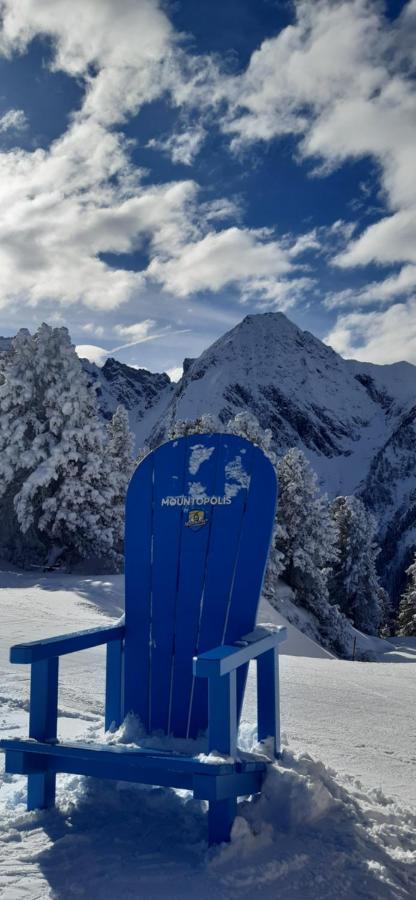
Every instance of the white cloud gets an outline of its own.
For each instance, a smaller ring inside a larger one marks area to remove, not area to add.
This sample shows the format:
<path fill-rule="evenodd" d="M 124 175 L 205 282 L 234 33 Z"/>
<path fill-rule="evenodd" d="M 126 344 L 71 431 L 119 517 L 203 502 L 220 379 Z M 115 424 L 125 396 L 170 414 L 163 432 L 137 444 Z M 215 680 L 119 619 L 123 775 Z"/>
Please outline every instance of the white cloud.
<path fill-rule="evenodd" d="M 139 341 L 145 339 L 155 324 L 154 320 L 148 319 L 131 325 L 125 325 L 117 324 L 115 327 L 115 331 L 120 335 L 127 338 L 130 338 L 134 341 Z"/>
<path fill-rule="evenodd" d="M 230 283 L 247 283 L 249 279 L 273 276 L 277 277 L 292 271 L 292 265 L 286 252 L 278 241 L 267 240 L 263 231 L 232 227 L 221 232 L 210 232 L 197 242 L 186 244 L 174 258 L 165 260 L 156 257 L 150 262 L 148 273 L 174 294 L 181 296 L 203 290 L 217 291 Z"/>
<path fill-rule="evenodd" d="M 174 163 L 180 163 L 190 166 L 199 152 L 205 139 L 206 135 L 205 129 L 201 125 L 179 132 L 175 132 L 168 138 L 164 140 L 151 139 L 147 146 L 160 150 L 170 156 Z"/>
<path fill-rule="evenodd" d="M 349 288 L 331 295 L 325 300 L 325 306 L 330 309 L 348 306 L 363 306 L 371 304 L 385 304 L 397 298 L 414 292 L 416 285 L 416 266 L 412 265 L 406 265 L 396 274 L 392 275 L 381 281 L 372 282 L 361 289 L 357 289 Z"/>
<path fill-rule="evenodd" d="M 27 126 L 27 121 L 26 116 L 23 110 L 14 108 L 9 110 L 0 117 L 0 133 L 10 131 L 19 132 L 24 130 Z"/>
<path fill-rule="evenodd" d="M 130 163 L 130 148 L 122 133 L 112 128 L 165 90 L 164 71 L 176 39 L 167 17 L 152 0 L 123 0 L 122 5 L 114 0 L 57 0 L 52 4 L 27 0 L 18 6 L 11 0 L 3 0 L 0 46 L 4 53 L 22 52 L 36 34 L 50 35 L 54 43 L 53 66 L 85 80 L 85 96 L 81 108 L 74 116 L 66 132 L 47 149 L 28 152 L 18 149 L 0 155 L 0 307 L 8 304 L 11 298 L 35 304 L 50 299 L 66 304 L 80 301 L 96 309 L 112 309 L 144 290 L 144 274 L 106 265 L 100 254 L 133 252 L 144 239 L 153 241 L 156 248 L 197 235 L 188 206 L 196 198 L 196 186 L 191 182 L 143 187 L 140 171 Z"/>
<path fill-rule="evenodd" d="M 324 340 L 343 356 L 376 363 L 391 363 L 403 360 L 416 363 L 416 297 L 405 303 L 396 303 L 387 310 L 379 312 L 362 313 L 351 313 L 340 317 L 334 327 Z"/>
<path fill-rule="evenodd" d="M 299 135 L 299 156 L 322 160 L 315 172 L 321 176 L 348 160 L 371 156 L 377 161 L 385 200 L 392 214 L 367 228 L 363 234 L 350 241 L 346 249 L 335 258 L 336 264 L 345 267 L 367 264 L 416 261 L 416 180 L 414 176 L 416 136 L 416 84 L 407 72 L 414 67 L 414 40 L 416 33 L 415 2 L 408 3 L 401 16 L 393 24 L 384 18 L 381 5 L 370 0 L 316 0 L 298 0 L 296 7 L 296 23 L 285 28 L 275 37 L 264 41 L 252 55 L 246 71 L 235 77 L 222 80 L 222 95 L 228 102 L 228 112 L 223 121 L 223 127 L 232 137 L 232 147 L 241 148 L 259 140 L 267 141 L 288 133 Z"/>
<path fill-rule="evenodd" d="M 221 197 L 200 203 L 197 184 L 191 180 L 153 186 L 131 162 L 129 141 L 116 128 L 148 102 L 170 91 L 176 105 L 201 99 L 218 78 L 217 66 L 208 58 L 185 57 L 173 28 L 155 0 L 122 0 L 57 0 L 53 4 L 27 0 L 17 6 L 12 0 L 3 0 L 0 48 L 9 55 L 23 51 L 37 33 L 51 37 L 54 49 L 52 66 L 84 81 L 85 93 L 81 108 L 74 114 L 66 132 L 47 148 L 30 152 L 17 149 L 0 155 L 0 306 L 5 306 L 12 300 L 36 305 L 49 300 L 64 304 L 81 303 L 104 312 L 145 293 L 153 280 L 180 298 L 203 289 L 217 291 L 231 283 L 271 301 L 283 293 L 282 276 L 291 276 L 297 269 L 289 257 L 302 252 L 302 245 L 278 243 L 269 233 L 236 227 L 213 231 L 220 218 L 241 217 L 235 201 Z M 176 160 L 189 164 L 200 146 L 206 131 L 198 124 L 168 137 L 165 147 Z M 147 270 L 137 272 L 106 264 L 102 254 L 128 254 L 144 247 L 152 259 Z M 220 82 L 214 88 L 220 97 Z"/>
<path fill-rule="evenodd" d="M 54 67 L 75 76 L 86 78 L 88 89 L 82 113 L 105 125 L 123 121 L 125 116 L 134 112 L 144 103 L 161 94 L 161 70 L 175 40 L 174 33 L 169 21 L 156 2 L 149 0 L 83 0 L 56 0 L 52 3 L 35 0 L 25 0 L 17 5 L 13 0 L 2 0 L 2 30 L 0 40 L 0 50 L 10 55 L 15 51 L 22 52 L 37 34 L 49 35 L 55 43 Z M 91 66 L 95 66 L 96 74 L 91 76 Z"/>
<path fill-rule="evenodd" d="M 77 345 L 75 348 L 77 354 L 79 358 L 85 358 L 99 366 L 103 366 L 110 352 L 98 346 L 85 344 L 86 345 Z"/>
<path fill-rule="evenodd" d="M 178 382 L 181 378 L 183 374 L 183 368 L 182 366 L 179 366 L 168 369 L 167 369 L 166 373 L 169 377 L 172 382 Z"/>
<path fill-rule="evenodd" d="M 91 322 L 87 322 L 81 326 L 81 330 L 85 331 L 86 333 L 93 334 L 97 337 L 102 337 L 104 334 L 104 330 L 103 326 L 99 326 Z"/>

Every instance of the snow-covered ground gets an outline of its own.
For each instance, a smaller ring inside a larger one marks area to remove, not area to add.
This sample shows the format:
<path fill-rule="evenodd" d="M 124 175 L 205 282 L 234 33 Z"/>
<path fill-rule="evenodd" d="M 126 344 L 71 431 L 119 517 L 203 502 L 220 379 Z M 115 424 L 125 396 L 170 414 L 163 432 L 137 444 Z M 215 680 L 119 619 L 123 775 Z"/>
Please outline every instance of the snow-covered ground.
<path fill-rule="evenodd" d="M 30 814 L 25 811 L 25 778 L 0 775 L 0 896 L 6 900 L 40 900 L 44 898 L 160 898 L 276 898 L 306 900 L 313 898 L 414 898 L 416 894 L 416 729 L 414 716 L 416 644 L 402 639 L 390 648 L 383 643 L 378 663 L 337 661 L 291 626 L 285 653 L 282 657 L 282 723 L 285 747 L 282 764 L 272 766 L 261 798 L 241 805 L 230 846 L 207 850 L 203 807 L 184 792 L 136 787 L 69 776 L 58 777 L 58 809 Z M 59 576 L 2 571 L 0 577 L 0 728 L 3 737 L 27 734 L 28 670 L 8 663 L 9 644 L 100 624 L 120 615 L 123 605 L 122 577 Z M 104 679 L 104 649 L 98 648 L 61 659 L 59 736 L 100 736 Z M 250 676 L 240 740 L 248 748 L 255 738 L 255 684 Z M 263 621 L 280 621 L 279 614 L 264 605 L 258 617 Z"/>

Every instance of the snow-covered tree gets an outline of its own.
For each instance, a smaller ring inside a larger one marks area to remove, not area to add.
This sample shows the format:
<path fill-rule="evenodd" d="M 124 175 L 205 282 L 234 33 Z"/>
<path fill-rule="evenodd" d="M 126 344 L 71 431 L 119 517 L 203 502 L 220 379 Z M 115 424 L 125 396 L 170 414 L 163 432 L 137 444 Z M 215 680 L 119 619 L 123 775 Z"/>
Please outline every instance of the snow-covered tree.
<path fill-rule="evenodd" d="M 336 535 L 326 497 L 320 495 L 316 476 L 302 451 L 293 447 L 278 463 L 279 499 L 275 536 L 275 552 L 281 554 L 280 562 L 283 578 L 294 590 L 297 604 L 312 612 L 318 621 L 320 632 L 326 644 L 341 653 L 345 653 L 348 644 L 347 621 L 336 605 L 330 602 L 328 583 L 330 574 L 337 557 Z"/>
<path fill-rule="evenodd" d="M 208 414 L 204 414 L 192 420 L 179 420 L 172 423 L 167 435 L 167 439 L 171 440 L 188 435 L 210 433 L 218 433 L 224 430 L 219 420 L 215 417 Z"/>
<path fill-rule="evenodd" d="M 402 596 L 400 603 L 399 613 L 397 621 L 397 634 L 400 636 L 409 636 L 416 637 L 416 555 L 414 561 L 406 571 L 408 578 L 408 584 Z"/>
<path fill-rule="evenodd" d="M 336 538 L 326 499 L 320 495 L 316 476 L 301 450 L 292 447 L 278 464 L 279 491 L 278 526 L 277 544 L 284 557 L 285 578 L 295 590 L 300 603 L 319 615 L 328 603 L 328 574 L 336 558 L 335 542 Z"/>
<path fill-rule="evenodd" d="M 355 626 L 366 633 L 377 634 L 381 623 L 385 601 L 376 571 L 376 559 L 379 551 L 375 541 L 376 527 L 375 519 L 368 511 L 360 499 L 353 496 L 337 497 L 332 505 L 332 518 L 336 528 L 338 557 L 333 569 L 330 588 L 333 601 L 337 603 L 345 614 L 352 619 Z"/>
<path fill-rule="evenodd" d="M 125 496 L 126 488 L 131 477 L 134 466 L 133 458 L 134 438 L 129 425 L 129 420 L 127 411 L 124 406 L 119 405 L 114 413 L 110 422 L 107 427 L 107 434 L 108 438 L 107 447 L 107 451 L 112 459 L 113 463 L 113 471 L 120 475 L 120 493 Z"/>
<path fill-rule="evenodd" d="M 119 405 L 107 427 L 107 452 L 112 464 L 112 482 L 115 488 L 114 511 L 121 527 L 120 538 L 123 533 L 123 528 L 127 488 L 135 467 L 133 455 L 134 438 L 129 426 L 128 413 L 124 406 Z"/>
<path fill-rule="evenodd" d="M 0 501 L 5 504 L 17 531 L 27 538 L 18 540 L 20 556 L 34 554 L 43 561 L 63 553 L 70 558 L 94 555 L 114 557 L 114 548 L 119 543 L 122 526 L 117 507 L 118 483 L 113 474 L 113 461 L 108 451 L 105 431 L 98 417 L 95 393 L 88 383 L 65 328 L 52 328 L 44 323 L 33 336 L 23 329 L 15 338 L 4 369 L 4 382 L 0 387 Z"/>

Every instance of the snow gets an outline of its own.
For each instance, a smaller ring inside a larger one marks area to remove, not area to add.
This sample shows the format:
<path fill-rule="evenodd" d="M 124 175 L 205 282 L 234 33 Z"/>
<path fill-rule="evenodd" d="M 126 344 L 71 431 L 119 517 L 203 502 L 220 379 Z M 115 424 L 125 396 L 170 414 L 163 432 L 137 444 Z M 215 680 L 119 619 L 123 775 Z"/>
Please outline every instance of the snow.
<path fill-rule="evenodd" d="M 137 898 L 195 898 L 201 900 L 260 897 L 265 900 L 333 900 L 334 895 L 353 900 L 359 897 L 378 900 L 415 897 L 416 887 L 416 775 L 414 701 L 416 639 L 400 639 L 378 648 L 386 662 L 361 663 L 336 660 L 314 649 L 314 643 L 292 626 L 281 664 L 282 727 L 285 736 L 282 762 L 271 765 L 261 798 L 240 804 L 230 846 L 207 849 L 204 805 L 185 792 L 64 776 L 58 778 L 58 809 L 31 813 L 25 811 L 25 778 L 0 775 L 0 896 L 8 900 L 40 900 L 76 897 L 133 900 Z M 0 677 L 1 681 L 0 720 L 2 737 L 27 734 L 28 667 L 8 664 L 8 647 L 13 642 L 108 623 L 123 612 L 123 577 L 99 577 L 2 571 L 0 575 Z M 59 733 L 68 738 L 82 735 L 93 742 L 102 738 L 102 700 L 104 692 L 104 649 L 98 648 L 62 658 Z M 250 675 L 239 743 L 247 751 L 255 741 L 255 683 Z M 118 733 L 107 738 L 131 743 L 140 737 L 128 721 Z M 263 603 L 259 620 L 282 625 L 285 618 Z"/>
<path fill-rule="evenodd" d="M 196 444 L 191 447 L 191 452 L 189 462 L 189 473 L 193 475 L 197 474 L 201 465 L 210 458 L 216 447 L 206 447 L 201 444 Z"/>

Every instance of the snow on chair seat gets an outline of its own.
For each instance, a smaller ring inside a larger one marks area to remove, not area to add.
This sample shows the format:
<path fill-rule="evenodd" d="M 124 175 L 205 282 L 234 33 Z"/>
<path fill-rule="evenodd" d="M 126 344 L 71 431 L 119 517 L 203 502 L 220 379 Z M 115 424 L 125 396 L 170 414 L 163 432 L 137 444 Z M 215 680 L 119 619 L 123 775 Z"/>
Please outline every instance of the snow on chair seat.
<path fill-rule="evenodd" d="M 236 749 L 237 734 L 249 659 L 256 659 L 258 683 L 258 739 L 274 738 L 275 754 L 279 753 L 279 711 L 278 650 L 286 629 L 254 628 L 275 513 L 277 486 L 273 467 L 262 451 L 241 437 L 223 434 L 189 436 L 161 445 L 141 462 L 131 480 L 126 503 L 125 571 L 125 623 L 15 646 L 11 651 L 11 662 L 32 664 L 29 739 L 0 741 L 6 756 L 6 771 L 28 774 L 28 808 L 43 808 L 54 805 L 56 773 L 64 772 L 191 789 L 196 797 L 209 800 L 209 841 L 228 840 L 236 809 L 237 797 L 259 792 L 266 767 L 263 760 L 240 760 Z M 120 746 L 57 742 L 58 656 L 107 643 L 106 703 L 105 728 L 117 727 L 128 713 L 137 715 L 149 736 L 154 732 L 182 738 L 194 738 L 208 730 L 208 750 L 228 758 L 222 761 Z"/>

